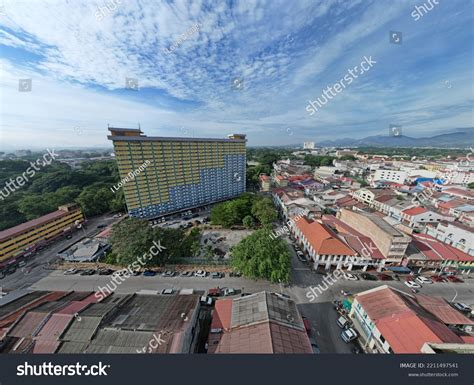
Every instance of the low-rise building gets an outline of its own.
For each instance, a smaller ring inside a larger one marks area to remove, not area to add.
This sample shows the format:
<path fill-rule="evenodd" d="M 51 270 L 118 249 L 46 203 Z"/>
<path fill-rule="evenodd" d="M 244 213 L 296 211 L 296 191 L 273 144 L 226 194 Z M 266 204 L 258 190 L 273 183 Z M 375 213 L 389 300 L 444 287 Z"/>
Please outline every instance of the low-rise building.
<path fill-rule="evenodd" d="M 58 210 L 35 219 L 2 231 L 0 231 L 0 264 L 5 261 L 12 258 L 16 258 L 33 253 L 36 249 L 46 245 L 58 238 L 73 231 L 80 224 L 85 220 L 81 210 L 78 205 L 74 204 L 60 206 Z"/>
<path fill-rule="evenodd" d="M 445 221 L 435 224 L 427 225 L 425 232 L 433 237 L 466 253 L 474 257 L 474 228 L 465 225 L 457 222 L 446 222 Z"/>
<path fill-rule="evenodd" d="M 249 354 L 264 353 L 268 354 L 297 353 L 313 353 L 311 345 L 301 316 L 294 301 L 282 297 L 272 293 L 262 292 L 243 297 L 217 300 L 213 312 L 210 331 L 207 344 L 207 354 L 238 354 L 245 353 Z"/>
<path fill-rule="evenodd" d="M 260 187 L 261 191 L 266 192 L 270 191 L 270 189 L 271 185 L 269 176 L 265 175 L 266 174 L 261 174 L 259 177 L 260 183 Z"/>
<path fill-rule="evenodd" d="M 359 341 L 364 349 L 370 353 L 384 353 L 415 354 L 423 352 L 425 344 L 464 344 L 463 339 L 450 328 L 453 324 L 473 322 L 451 308 L 443 299 L 431 299 L 424 296 L 420 297 L 406 294 L 396 289 L 384 285 L 379 287 L 356 294 L 354 298 L 349 316 L 352 320 L 355 328 L 359 335 Z"/>

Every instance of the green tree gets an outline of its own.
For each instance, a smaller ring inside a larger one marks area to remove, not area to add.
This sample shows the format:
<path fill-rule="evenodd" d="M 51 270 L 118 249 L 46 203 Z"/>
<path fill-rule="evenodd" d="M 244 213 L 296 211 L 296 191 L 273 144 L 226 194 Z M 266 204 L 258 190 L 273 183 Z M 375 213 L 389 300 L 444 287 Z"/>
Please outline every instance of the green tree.
<path fill-rule="evenodd" d="M 245 227 L 249 229 L 253 228 L 255 226 L 255 222 L 254 218 L 250 215 L 248 215 L 243 218 L 242 222 Z"/>
<path fill-rule="evenodd" d="M 92 216 L 102 214 L 110 210 L 110 203 L 115 197 L 113 192 L 108 188 L 101 184 L 95 184 L 84 188 L 76 200 L 81 206 L 86 216 Z"/>
<path fill-rule="evenodd" d="M 271 224 L 276 220 L 278 216 L 273 203 L 271 199 L 267 197 L 262 198 L 254 200 L 251 211 L 252 215 L 263 225 Z"/>
<path fill-rule="evenodd" d="M 468 184 L 468 188 L 470 189 L 474 189 L 474 182 L 472 182 Z"/>
<path fill-rule="evenodd" d="M 274 239 L 271 236 L 271 231 L 265 228 L 256 231 L 249 236 L 243 239 L 240 243 L 233 247 L 231 251 L 233 267 L 239 271 L 245 276 L 251 278 L 262 278 L 267 279 L 274 283 L 281 282 L 285 283 L 289 282 L 291 264 L 290 260 L 291 256 L 286 242 L 280 238 Z"/>

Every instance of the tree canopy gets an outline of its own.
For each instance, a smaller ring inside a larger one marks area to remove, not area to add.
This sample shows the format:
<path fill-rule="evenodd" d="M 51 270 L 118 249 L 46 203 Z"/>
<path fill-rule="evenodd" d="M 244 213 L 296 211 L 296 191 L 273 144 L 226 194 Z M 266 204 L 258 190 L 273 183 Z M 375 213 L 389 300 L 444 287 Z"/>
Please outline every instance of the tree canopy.
<path fill-rule="evenodd" d="M 288 246 L 285 240 L 278 238 L 274 240 L 271 236 L 271 229 L 264 228 L 254 232 L 232 248 L 231 252 L 232 258 L 232 266 L 239 271 L 245 276 L 251 278 L 262 278 L 267 279 L 274 283 L 280 282 L 285 283 L 289 282 L 291 266 L 290 260 L 291 256 Z"/>

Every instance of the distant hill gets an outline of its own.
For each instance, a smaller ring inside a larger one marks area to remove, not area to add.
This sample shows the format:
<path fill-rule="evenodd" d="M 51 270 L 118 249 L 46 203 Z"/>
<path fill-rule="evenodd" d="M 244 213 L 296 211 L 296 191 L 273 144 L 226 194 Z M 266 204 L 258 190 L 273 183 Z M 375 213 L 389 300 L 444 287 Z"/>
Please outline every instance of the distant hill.
<path fill-rule="evenodd" d="M 398 136 L 385 136 L 383 135 L 371 136 L 361 139 L 342 138 L 336 140 L 317 142 L 318 146 L 327 147 L 403 147 L 407 148 L 414 147 L 458 148 L 465 148 L 470 146 L 474 146 L 474 128 L 468 128 L 456 132 L 438 135 L 432 137 L 414 138 L 402 135 Z"/>

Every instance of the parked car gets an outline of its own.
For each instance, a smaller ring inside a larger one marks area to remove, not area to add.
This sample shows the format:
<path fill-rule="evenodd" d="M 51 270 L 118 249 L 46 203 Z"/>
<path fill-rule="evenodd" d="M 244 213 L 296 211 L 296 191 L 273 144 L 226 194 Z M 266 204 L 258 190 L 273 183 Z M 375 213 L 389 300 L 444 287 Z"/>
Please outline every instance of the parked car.
<path fill-rule="evenodd" d="M 393 280 L 392 276 L 391 276 L 387 274 L 381 273 L 377 275 L 377 278 L 382 281 L 389 281 Z"/>
<path fill-rule="evenodd" d="M 143 272 L 143 276 L 155 276 L 157 273 L 155 271 L 151 270 L 146 270 Z"/>
<path fill-rule="evenodd" d="M 310 337 L 309 339 L 311 344 L 312 349 L 314 354 L 319 354 L 321 353 L 316 341 L 314 337 Z"/>
<path fill-rule="evenodd" d="M 241 273 L 237 272 L 231 272 L 230 274 L 229 272 L 229 277 L 241 277 Z"/>
<path fill-rule="evenodd" d="M 172 271 L 166 271 L 161 274 L 164 277 L 174 277 L 176 273 Z"/>
<path fill-rule="evenodd" d="M 161 292 L 162 295 L 172 295 L 174 293 L 174 289 L 163 289 Z"/>
<path fill-rule="evenodd" d="M 283 293 L 275 293 L 273 294 L 282 299 L 283 299 L 287 300 L 292 298 L 288 295 Z"/>
<path fill-rule="evenodd" d="M 431 284 L 434 282 L 431 279 L 423 276 L 418 276 L 415 279 L 418 283 L 423 284 Z"/>
<path fill-rule="evenodd" d="M 202 270 L 199 270 L 195 272 L 194 275 L 196 277 L 205 277 L 207 276 L 207 272 L 206 272 Z"/>
<path fill-rule="evenodd" d="M 94 275 L 96 271 L 93 269 L 85 269 L 87 270 L 83 270 L 80 274 L 80 275 L 85 276 L 87 276 Z"/>
<path fill-rule="evenodd" d="M 343 272 L 343 275 L 344 279 L 353 281 L 357 281 L 358 279 L 359 278 L 355 275 L 347 272 Z"/>
<path fill-rule="evenodd" d="M 236 294 L 236 291 L 232 288 L 225 288 L 223 294 L 225 296 L 231 296 Z"/>
<path fill-rule="evenodd" d="M 463 303 L 457 302 L 451 304 L 457 309 L 462 312 L 470 313 L 473 310 L 469 306 Z"/>
<path fill-rule="evenodd" d="M 97 226 L 97 229 L 101 229 L 107 227 L 107 225 L 105 224 L 101 224 Z"/>
<path fill-rule="evenodd" d="M 189 277 L 193 276 L 193 272 L 191 271 L 185 271 L 181 273 L 180 276 L 185 277 Z"/>
<path fill-rule="evenodd" d="M 208 290 L 208 296 L 211 297 L 217 297 L 221 295 L 221 292 L 219 288 L 212 288 Z"/>
<path fill-rule="evenodd" d="M 211 278 L 218 279 L 222 278 L 222 273 L 218 272 L 212 272 L 211 274 Z"/>
<path fill-rule="evenodd" d="M 308 335 L 311 334 L 312 330 L 310 321 L 306 318 L 307 317 L 302 316 L 303 323 L 306 331 Z"/>
<path fill-rule="evenodd" d="M 437 275 L 434 275 L 429 278 L 431 278 L 433 282 L 450 282 L 447 279 L 441 276 Z"/>
<path fill-rule="evenodd" d="M 213 298 L 211 297 L 205 296 L 201 296 L 200 299 L 200 303 L 205 306 L 212 306 L 214 302 Z"/>
<path fill-rule="evenodd" d="M 109 268 L 102 268 L 104 269 L 99 269 L 98 272 L 99 275 L 110 275 L 115 271 Z"/>
<path fill-rule="evenodd" d="M 348 343 L 356 339 L 357 337 L 358 336 L 356 331 L 352 328 L 348 328 L 341 333 L 341 338 L 342 338 L 344 342 Z"/>
<path fill-rule="evenodd" d="M 364 280 L 377 281 L 377 277 L 371 274 L 367 273 L 362 273 L 361 276 Z"/>
<path fill-rule="evenodd" d="M 296 252 L 296 253 L 299 260 L 303 262 L 306 262 L 306 258 L 303 252 L 299 251 Z"/>
<path fill-rule="evenodd" d="M 338 318 L 336 322 L 339 327 L 343 329 L 349 326 L 350 322 L 346 317 L 342 316 Z"/>
<path fill-rule="evenodd" d="M 68 268 L 70 269 L 65 270 L 63 274 L 66 275 L 73 275 L 79 272 L 78 271 L 76 268 Z"/>
<path fill-rule="evenodd" d="M 465 282 L 461 279 L 453 275 L 449 275 L 446 277 L 448 281 L 455 283 L 461 283 Z"/>
<path fill-rule="evenodd" d="M 414 281 L 410 280 L 408 280 L 404 282 L 405 285 L 412 289 L 418 289 L 422 287 L 422 286 Z"/>

